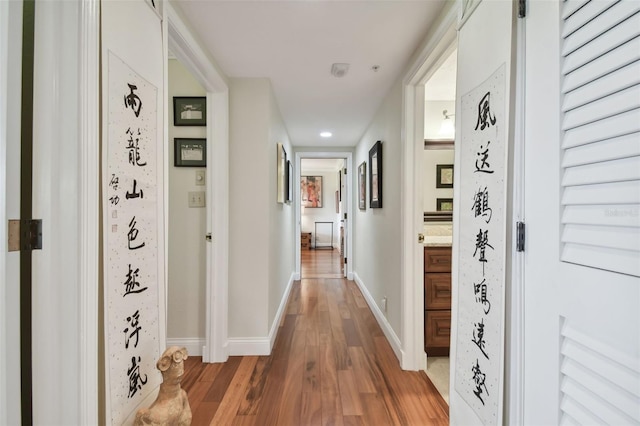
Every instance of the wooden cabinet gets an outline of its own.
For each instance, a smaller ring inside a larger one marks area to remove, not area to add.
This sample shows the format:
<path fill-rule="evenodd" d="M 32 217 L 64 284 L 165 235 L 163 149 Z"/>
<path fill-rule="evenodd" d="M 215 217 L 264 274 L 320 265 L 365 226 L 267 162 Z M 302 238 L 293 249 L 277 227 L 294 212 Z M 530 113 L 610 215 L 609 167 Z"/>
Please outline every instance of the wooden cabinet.
<path fill-rule="evenodd" d="M 431 356 L 444 356 L 449 355 L 451 314 L 451 247 L 424 247 L 424 292 L 425 322 L 424 326 L 425 344 L 425 352 Z"/>
<path fill-rule="evenodd" d="M 304 250 L 309 250 L 310 248 L 311 237 L 311 233 L 303 232 L 301 234 L 301 249 Z"/>

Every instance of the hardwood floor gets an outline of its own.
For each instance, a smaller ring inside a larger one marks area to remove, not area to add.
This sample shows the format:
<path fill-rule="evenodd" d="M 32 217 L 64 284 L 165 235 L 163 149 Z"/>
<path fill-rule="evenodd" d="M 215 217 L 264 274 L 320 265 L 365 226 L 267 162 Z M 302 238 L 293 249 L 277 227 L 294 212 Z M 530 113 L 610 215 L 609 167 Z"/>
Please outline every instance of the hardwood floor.
<path fill-rule="evenodd" d="M 448 407 L 424 372 L 403 372 L 393 352 L 355 283 L 342 278 L 337 250 L 313 250 L 303 256 L 302 280 L 294 283 L 285 314 L 281 323 L 271 357 L 230 357 L 225 364 L 202 364 L 200 356 L 186 359 L 182 387 L 187 391 L 193 416 L 193 425 L 284 425 L 448 425 Z"/>

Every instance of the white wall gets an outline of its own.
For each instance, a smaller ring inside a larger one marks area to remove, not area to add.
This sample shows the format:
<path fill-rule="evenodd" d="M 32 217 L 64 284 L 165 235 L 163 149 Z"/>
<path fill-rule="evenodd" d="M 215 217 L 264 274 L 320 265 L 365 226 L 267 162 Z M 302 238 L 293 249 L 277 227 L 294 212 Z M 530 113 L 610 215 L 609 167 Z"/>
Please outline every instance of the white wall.
<path fill-rule="evenodd" d="M 335 191 L 339 190 L 338 181 L 338 172 L 339 168 L 332 170 L 328 167 L 323 170 L 309 168 L 305 167 L 305 159 L 301 160 L 301 176 L 321 176 L 323 188 L 322 191 L 322 208 L 305 208 L 305 212 L 301 214 L 301 232 L 312 232 L 311 246 L 314 246 L 316 237 L 315 222 L 333 222 L 333 247 L 339 247 L 339 216 L 336 212 L 335 199 Z M 318 224 L 318 245 L 323 246 L 328 245 L 331 240 L 331 232 L 330 225 L 326 224 Z M 336 160 L 327 160 L 332 166 L 336 166 Z"/>
<path fill-rule="evenodd" d="M 264 78 L 248 79 L 230 79 L 230 240 L 229 273 L 229 337 L 250 339 L 267 337 L 294 268 L 293 235 L 293 205 L 277 203 L 276 193 L 277 179 L 277 143 L 283 143 L 289 157 L 294 158 L 286 130 L 277 107 L 269 80 Z"/>
<path fill-rule="evenodd" d="M 169 121 L 169 182 L 168 283 L 168 298 L 167 339 L 205 339 L 205 297 L 206 263 L 205 258 L 206 208 L 188 208 L 188 191 L 205 191 L 206 186 L 196 186 L 196 171 L 205 169 L 190 167 L 174 167 L 174 137 L 206 138 L 206 127 L 177 127 L 173 125 L 173 96 L 206 96 L 205 91 L 179 61 L 171 59 L 168 66 Z"/>
<path fill-rule="evenodd" d="M 453 198 L 453 188 L 436 188 L 437 172 L 437 165 L 444 164 L 454 164 L 454 149 L 446 149 L 444 150 L 424 150 L 423 167 L 423 175 L 424 179 L 423 186 L 423 199 L 424 211 L 436 211 L 436 198 Z"/>
<path fill-rule="evenodd" d="M 425 103 L 425 112 L 424 135 L 425 139 L 445 139 L 450 137 L 453 135 L 444 135 L 440 134 L 441 125 L 444 119 L 443 110 L 447 110 L 449 114 L 455 114 L 455 100 L 447 101 L 433 101 L 427 100 Z M 455 117 L 450 118 L 455 125 Z"/>
<path fill-rule="evenodd" d="M 286 287 L 291 279 L 295 269 L 294 208 L 293 203 L 285 204 L 277 203 L 277 143 L 283 143 L 287 155 L 287 159 L 293 163 L 294 156 L 288 134 L 286 129 L 270 83 L 268 88 L 270 115 L 270 130 L 267 142 L 267 152 L 266 159 L 269 170 L 268 178 L 269 192 L 268 200 L 269 212 L 269 244 L 268 248 L 269 260 L 269 287 L 268 326 L 271 330 L 278 309 L 282 301 Z"/>
<path fill-rule="evenodd" d="M 383 166 L 383 209 L 370 209 L 369 198 L 370 185 L 367 177 L 367 209 L 364 211 L 354 208 L 354 272 L 366 287 L 380 308 L 382 297 L 388 297 L 386 317 L 396 335 L 401 337 L 401 241 L 401 197 L 400 190 L 402 186 L 401 161 L 402 155 L 401 134 L 402 87 L 399 79 L 392 87 L 381 105 L 369 127 L 356 147 L 353 163 L 355 167 L 364 161 L 367 161 L 367 174 L 370 167 L 368 156 L 369 150 L 377 140 L 382 140 Z M 353 188 L 357 188 L 357 173 L 355 169 L 351 174 Z M 358 194 L 355 190 L 353 196 L 354 206 L 358 206 L 357 198 Z"/>

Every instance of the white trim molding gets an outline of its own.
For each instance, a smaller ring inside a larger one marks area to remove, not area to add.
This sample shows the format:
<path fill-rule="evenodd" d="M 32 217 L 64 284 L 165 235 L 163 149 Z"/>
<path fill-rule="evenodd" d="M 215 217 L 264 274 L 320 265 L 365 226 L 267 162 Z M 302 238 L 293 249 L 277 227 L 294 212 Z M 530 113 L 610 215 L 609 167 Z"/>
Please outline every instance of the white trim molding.
<path fill-rule="evenodd" d="M 100 170 L 100 0 L 83 0 L 80 5 L 80 34 L 79 38 L 80 50 L 80 97 L 81 106 L 79 110 L 80 132 L 80 197 L 79 201 L 80 215 L 80 282 L 85 284 L 79 286 L 80 311 L 79 410 L 79 422 L 86 425 L 98 423 L 98 348 L 99 262 L 100 244 L 99 237 L 100 215 L 99 206 Z"/>
<path fill-rule="evenodd" d="M 396 356 L 401 364 L 404 364 L 406 358 L 405 353 L 402 349 L 402 345 L 398 337 L 387 320 L 384 314 L 380 309 L 365 285 L 356 272 L 353 273 L 355 283 L 357 284 L 366 301 L 373 313 L 385 336 L 392 348 Z"/>
<path fill-rule="evenodd" d="M 270 329 L 269 338 L 269 352 L 272 349 L 275 342 L 281 321 L 284 314 L 292 287 L 293 283 L 296 279 L 295 277 L 296 273 L 294 271 L 291 275 L 277 311 L 273 322 Z"/>
<path fill-rule="evenodd" d="M 207 245 L 206 314 L 205 348 L 203 355 L 203 362 L 224 362 L 229 356 L 227 343 L 228 327 L 229 221 L 229 99 L 227 79 L 215 62 L 202 47 L 179 12 L 171 2 L 165 2 L 169 50 L 207 91 L 207 124 L 206 134 L 211 146 L 207 154 L 207 160 L 210 165 L 207 175 L 207 199 L 211 200 L 207 205 L 207 233 L 212 234 L 212 240 Z"/>
<path fill-rule="evenodd" d="M 167 338 L 167 347 L 174 346 L 183 347 L 187 349 L 188 356 L 202 356 L 205 343 L 205 338 L 197 337 L 193 337 L 189 338 Z"/>
<path fill-rule="evenodd" d="M 280 323 L 285 312 L 290 293 L 295 280 L 295 273 L 292 273 L 282 298 L 277 312 L 267 337 L 241 337 L 228 339 L 228 351 L 230 356 L 266 356 L 270 355 L 278 333 Z"/>

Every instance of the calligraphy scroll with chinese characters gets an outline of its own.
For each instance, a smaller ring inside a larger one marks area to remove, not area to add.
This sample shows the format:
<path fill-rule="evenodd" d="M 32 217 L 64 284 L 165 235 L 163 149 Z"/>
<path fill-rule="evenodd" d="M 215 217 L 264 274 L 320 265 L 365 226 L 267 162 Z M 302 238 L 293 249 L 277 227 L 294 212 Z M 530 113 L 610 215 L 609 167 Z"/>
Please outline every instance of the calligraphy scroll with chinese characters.
<path fill-rule="evenodd" d="M 155 372 L 155 360 L 161 352 L 160 341 L 159 300 L 158 257 L 157 144 L 158 129 L 157 114 L 158 89 L 144 79 L 110 51 L 108 57 L 108 108 L 107 139 L 103 150 L 106 163 L 103 171 L 105 178 L 103 203 L 105 219 L 105 281 L 106 315 L 105 328 L 107 347 L 107 362 L 112 424 L 120 424 L 140 404 L 148 392 L 159 385 L 160 379 Z"/>
<path fill-rule="evenodd" d="M 507 126 L 505 122 L 506 90 L 505 65 L 503 65 L 479 86 L 462 96 L 461 100 L 460 177 L 460 229 L 458 275 L 458 308 L 455 370 L 455 389 L 474 410 L 484 424 L 497 424 L 499 417 L 501 393 L 504 334 L 504 285 L 505 281 L 506 177 Z"/>

